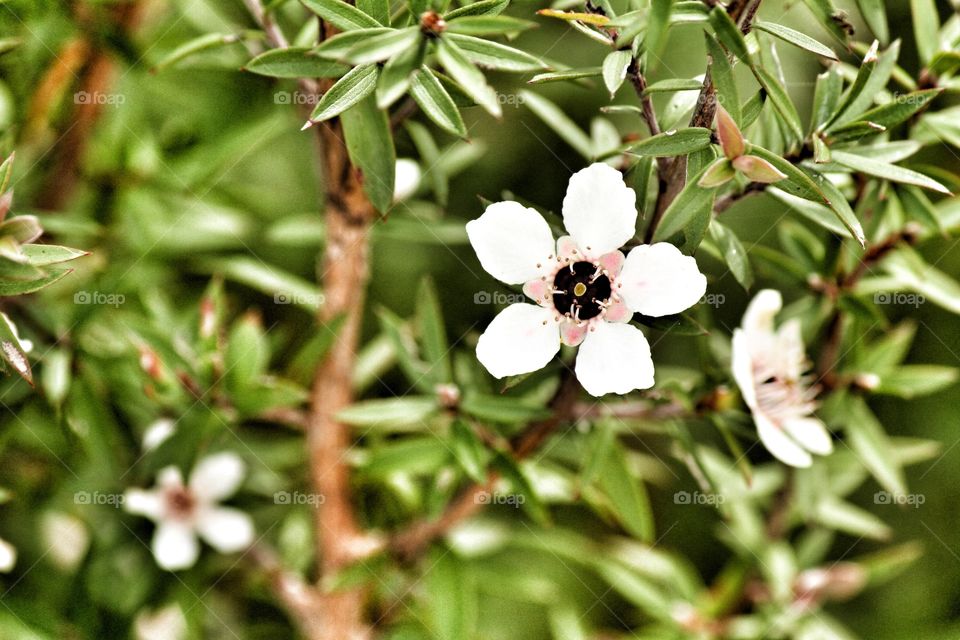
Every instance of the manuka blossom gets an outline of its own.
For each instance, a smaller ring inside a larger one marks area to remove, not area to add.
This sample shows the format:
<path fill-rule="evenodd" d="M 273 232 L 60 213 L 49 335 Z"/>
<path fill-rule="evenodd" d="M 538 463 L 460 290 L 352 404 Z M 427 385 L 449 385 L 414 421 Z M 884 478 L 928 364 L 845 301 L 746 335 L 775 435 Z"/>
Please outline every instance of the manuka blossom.
<path fill-rule="evenodd" d="M 469 239 L 484 269 L 503 283 L 523 286 L 524 293 L 537 304 L 516 303 L 503 310 L 486 329 L 477 346 L 478 360 L 497 378 L 531 372 L 544 367 L 559 351 L 561 344 L 580 347 L 574 372 L 586 391 L 595 396 L 647 388 L 654 384 L 654 368 L 647 340 L 641 331 L 629 322 L 635 312 L 656 317 L 679 313 L 696 303 L 705 292 L 706 280 L 693 260 L 668 243 L 635 246 L 626 257 L 618 250 L 634 237 L 637 216 L 634 191 L 626 186 L 619 171 L 598 162 L 572 175 L 562 207 L 564 225 L 569 234 L 555 241 L 547 223 L 537 211 L 512 201 L 493 203 L 479 218 L 466 224 Z"/>
<path fill-rule="evenodd" d="M 761 442 L 778 460 L 795 467 L 809 467 L 812 463 L 811 453 L 826 455 L 832 452 L 832 441 L 824 423 L 813 415 L 817 390 L 811 383 L 811 376 L 804 373 L 810 368 L 804 349 L 799 322 L 795 320 L 786 321 L 777 331 L 773 320 L 783 305 L 780 293 L 774 290 L 761 290 L 750 303 L 743 317 L 742 326 L 734 331 L 732 345 L 732 370 L 745 402 L 751 410 Z"/>
<path fill-rule="evenodd" d="M 243 481 L 245 471 L 243 461 L 236 454 L 225 452 L 202 458 L 192 471 L 188 483 L 184 484 L 180 470 L 175 467 L 167 467 L 160 471 L 156 488 L 150 490 L 130 489 L 125 493 L 124 507 L 128 512 L 147 517 L 157 524 L 152 544 L 152 550 L 159 567 L 170 571 L 188 568 L 194 565 L 199 555 L 198 535 L 221 553 L 232 553 L 248 547 L 254 540 L 254 527 L 251 517 L 239 510 L 220 506 L 219 502 L 233 495 Z"/>

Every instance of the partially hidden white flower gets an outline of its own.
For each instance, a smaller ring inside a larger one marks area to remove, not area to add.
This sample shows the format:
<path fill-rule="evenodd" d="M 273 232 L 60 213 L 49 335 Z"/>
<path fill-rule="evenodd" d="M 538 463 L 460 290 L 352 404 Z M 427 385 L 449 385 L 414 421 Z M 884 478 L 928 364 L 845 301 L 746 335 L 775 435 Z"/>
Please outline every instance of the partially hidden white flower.
<path fill-rule="evenodd" d="M 159 567 L 172 571 L 192 567 L 199 556 L 198 535 L 220 553 L 232 553 L 248 547 L 254 541 L 254 525 L 249 515 L 237 509 L 219 506 L 219 502 L 233 495 L 242 483 L 245 473 L 244 463 L 236 454 L 225 452 L 205 457 L 199 461 L 191 473 L 188 483 L 184 484 L 180 469 L 168 466 L 159 472 L 157 486 L 153 490 L 129 489 L 125 492 L 124 507 L 128 512 L 147 517 L 157 524 L 152 543 L 152 550 Z"/>
<path fill-rule="evenodd" d="M 410 197 L 416 193 L 419 187 L 422 176 L 422 171 L 419 165 L 416 161 L 409 158 L 399 158 L 396 162 L 393 202 L 399 202 Z"/>
<path fill-rule="evenodd" d="M 76 568 L 83 559 L 89 549 L 90 535 L 86 524 L 81 519 L 66 513 L 50 511 L 44 514 L 41 523 L 41 530 L 44 542 L 48 547 L 50 556 L 54 563 L 62 569 L 70 571 Z"/>
<path fill-rule="evenodd" d="M 468 223 L 465 230 L 484 270 L 506 284 L 523 284 L 524 293 L 538 304 L 518 303 L 505 308 L 489 325 L 477 344 L 477 359 L 497 378 L 531 372 L 544 367 L 559 351 L 561 343 L 579 347 L 575 372 L 584 389 L 593 396 L 650 388 L 654 383 L 654 368 L 648 343 L 641 330 L 628 323 L 635 312 L 656 317 L 679 313 L 696 303 L 705 293 L 706 281 L 693 258 L 682 254 L 674 245 L 663 243 L 636 246 L 626 257 L 619 249 L 634 237 L 637 216 L 634 190 L 626 186 L 618 170 L 598 162 L 572 175 L 562 207 L 563 222 L 569 234 L 556 241 L 541 214 L 514 201 L 497 202 L 487 207 L 482 216 Z"/>
<path fill-rule="evenodd" d="M 180 606 L 175 604 L 170 604 L 154 611 L 142 610 L 136 616 L 134 622 L 134 631 L 136 640 L 184 640 L 187 636 L 187 622 Z"/>
<path fill-rule="evenodd" d="M 742 321 L 742 326 L 734 331 L 732 343 L 732 371 L 745 402 L 751 410 L 761 442 L 778 460 L 795 467 L 809 467 L 812 463 L 811 453 L 828 456 L 833 450 L 831 438 L 823 422 L 813 415 L 817 390 L 811 383 L 811 376 L 805 374 L 809 368 L 798 320 L 789 320 L 776 330 L 773 320 L 783 305 L 779 291 L 766 289 L 759 292 L 748 306 Z"/>
<path fill-rule="evenodd" d="M 0 572 L 4 573 L 8 573 L 15 567 L 17 556 L 17 552 L 15 547 L 5 540 L 0 539 Z"/>

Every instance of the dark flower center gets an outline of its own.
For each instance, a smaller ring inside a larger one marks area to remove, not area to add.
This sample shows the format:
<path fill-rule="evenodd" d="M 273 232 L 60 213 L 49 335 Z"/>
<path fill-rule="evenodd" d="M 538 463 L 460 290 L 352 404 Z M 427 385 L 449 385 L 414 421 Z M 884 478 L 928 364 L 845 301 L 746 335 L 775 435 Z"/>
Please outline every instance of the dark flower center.
<path fill-rule="evenodd" d="M 174 517 L 185 518 L 191 514 L 195 506 L 195 500 L 192 494 L 185 488 L 175 488 L 168 491 L 165 496 L 170 512 Z"/>
<path fill-rule="evenodd" d="M 598 267 L 590 262 L 582 261 L 560 269 L 554 279 L 554 288 L 557 292 L 553 294 L 553 302 L 556 309 L 562 314 L 583 320 L 588 320 L 601 314 L 602 308 L 611 295 L 611 283 L 607 276 L 598 272 Z"/>

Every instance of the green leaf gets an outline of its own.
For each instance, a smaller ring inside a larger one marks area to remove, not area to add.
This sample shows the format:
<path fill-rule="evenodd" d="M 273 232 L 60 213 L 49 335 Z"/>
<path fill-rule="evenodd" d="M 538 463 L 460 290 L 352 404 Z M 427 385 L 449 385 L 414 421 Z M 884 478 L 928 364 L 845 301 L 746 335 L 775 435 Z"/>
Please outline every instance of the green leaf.
<path fill-rule="evenodd" d="M 828 205 L 861 246 L 865 246 L 865 235 L 861 223 L 844 195 L 827 177 L 812 170 L 805 168 L 811 179 L 826 197 Z"/>
<path fill-rule="evenodd" d="M 312 54 L 312 48 L 306 47 L 291 47 L 286 49 L 276 49 L 270 50 L 256 57 L 246 65 L 245 70 L 264 76 L 280 78 L 300 78 L 339 77 L 345 74 L 350 68 L 346 65 L 322 59 Z"/>
<path fill-rule="evenodd" d="M 731 230 L 714 219 L 710 224 L 709 228 L 710 236 L 719 248 L 725 262 L 737 281 L 745 290 L 749 290 L 753 284 L 753 273 L 747 253 L 739 239 Z"/>
<path fill-rule="evenodd" d="M 523 104 L 529 108 L 554 131 L 583 157 L 588 160 L 593 160 L 593 145 L 591 139 L 567 116 L 565 112 L 552 102 L 536 93 L 530 91 L 520 90 L 520 96 L 523 100 Z"/>
<path fill-rule="evenodd" d="M 664 241 L 683 231 L 688 238 L 691 236 L 702 238 L 712 215 L 712 210 L 715 193 L 715 189 L 701 187 L 698 183 L 703 174 L 703 170 L 700 175 L 690 178 L 684 188 L 667 208 L 653 236 L 653 242 Z M 691 229 L 691 225 L 702 228 Z M 687 247 L 692 252 L 696 247 L 691 248 Z"/>
<path fill-rule="evenodd" d="M 310 123 L 322 122 L 341 114 L 360 102 L 365 98 L 373 93 L 376 88 L 378 69 L 375 64 L 356 66 L 341 78 L 322 96 L 310 117 Z"/>
<path fill-rule="evenodd" d="M 716 6 L 711 11 L 709 17 L 709 21 L 714 30 L 719 41 L 738 58 L 746 64 L 750 65 L 751 61 L 747 45 L 743 35 L 740 30 L 731 18 L 721 6 Z"/>
<path fill-rule="evenodd" d="M 70 261 L 83 256 L 89 255 L 88 252 L 63 246 L 40 244 L 27 244 L 20 247 L 22 255 L 26 258 L 28 263 L 34 266 L 46 266 Z"/>
<path fill-rule="evenodd" d="M 829 66 L 827 70 L 817 76 L 814 93 L 811 123 L 813 131 L 822 131 L 831 117 L 838 109 L 843 87 L 843 80 L 839 70 L 839 65 L 834 64 Z"/>
<path fill-rule="evenodd" d="M 906 399 L 911 399 L 935 393 L 955 384 L 960 373 L 956 367 L 917 364 L 900 366 L 889 373 L 880 376 L 880 384 L 875 388 L 871 390 L 873 393 L 891 395 Z"/>
<path fill-rule="evenodd" d="M 834 497 L 825 497 L 819 503 L 813 516 L 814 520 L 830 528 L 858 537 L 865 537 L 877 540 L 885 540 L 890 537 L 891 531 L 889 527 L 874 515 L 851 504 Z"/>
<path fill-rule="evenodd" d="M 652 156 L 656 157 L 686 155 L 693 152 L 710 146 L 712 133 L 709 129 L 697 127 L 689 127 L 673 131 L 664 132 L 637 142 L 627 147 L 626 151 L 632 154 L 640 156 Z"/>
<path fill-rule="evenodd" d="M 448 22 L 453 20 L 462 16 L 470 16 L 483 15 L 496 16 L 503 12 L 509 4 L 509 0 L 479 0 L 481 1 L 465 5 L 446 13 L 445 17 Z"/>
<path fill-rule="evenodd" d="M 790 28 L 779 24 L 762 21 L 757 21 L 753 23 L 753 28 L 766 32 L 788 43 L 816 54 L 834 60 L 838 60 L 836 53 L 829 47 L 821 43 L 812 37 Z"/>
<path fill-rule="evenodd" d="M 259 319 L 252 315 L 246 315 L 235 323 L 229 335 L 224 364 L 226 381 L 232 395 L 237 396 L 245 394 L 256 385 L 268 366 L 270 355 L 270 351 L 266 336 Z"/>
<path fill-rule="evenodd" d="M 416 46 L 422 37 L 419 27 L 414 26 L 403 29 L 393 30 L 367 38 L 359 42 L 349 49 L 343 57 L 353 64 L 363 64 L 380 62 L 404 52 Z"/>
<path fill-rule="evenodd" d="M 845 14 L 837 10 L 837 9 L 830 0 L 804 0 L 804 2 L 818 20 L 821 26 L 836 39 L 846 47 L 848 44 L 848 35 L 844 28 L 846 21 Z"/>
<path fill-rule="evenodd" d="M 948 189 L 939 182 L 921 173 L 892 164 L 890 164 L 867 157 L 836 150 L 832 152 L 832 161 L 858 172 L 899 183 L 915 185 L 949 195 L 952 195 Z"/>
<path fill-rule="evenodd" d="M 599 76 L 603 73 L 601 67 L 589 67 L 585 68 L 572 69 L 538 74 L 528 81 L 528 84 L 539 84 L 562 81 L 577 80 Z"/>
<path fill-rule="evenodd" d="M 275 303 L 279 305 L 295 304 L 314 313 L 323 302 L 323 295 L 313 283 L 301 277 L 264 263 L 259 259 L 241 256 L 201 260 L 198 264 L 201 270 L 208 273 L 220 273 L 228 279 L 242 284 L 273 297 Z"/>
<path fill-rule="evenodd" d="M 849 445 L 861 462 L 884 489 L 895 495 L 904 495 L 907 491 L 903 470 L 893 454 L 894 449 L 887 435 L 873 413 L 862 398 L 848 398 L 845 414 L 847 418 L 844 425 L 847 441 Z"/>
<path fill-rule="evenodd" d="M 889 40 L 889 28 L 884 0 L 857 0 L 858 7 L 863 18 L 875 36 L 881 43 L 886 44 Z"/>
<path fill-rule="evenodd" d="M 410 87 L 412 75 L 422 62 L 423 56 L 422 47 L 418 46 L 409 48 L 405 53 L 395 56 L 382 67 L 376 90 L 377 106 L 382 109 L 387 109 L 407 93 Z"/>
<path fill-rule="evenodd" d="M 446 383 L 453 381 L 449 355 L 449 348 L 441 306 L 435 286 L 430 278 L 426 278 L 422 281 L 418 294 L 416 309 L 417 313 L 417 323 L 424 356 L 427 362 L 431 367 L 432 376 L 437 382 Z"/>
<path fill-rule="evenodd" d="M 882 266 L 903 288 L 914 291 L 953 313 L 960 314 L 960 285 L 953 279 L 924 261 L 922 257 L 914 250 L 903 246 L 883 260 Z"/>
<path fill-rule="evenodd" d="M 505 16 L 497 16 L 482 15 L 478 16 L 466 16 L 447 21 L 447 32 L 452 33 L 476 36 L 483 36 L 513 34 L 536 27 L 536 22 Z"/>
<path fill-rule="evenodd" d="M 610 52 L 604 59 L 602 66 L 602 74 L 604 83 L 612 98 L 623 82 L 626 77 L 627 71 L 633 58 L 632 53 L 628 50 Z"/>
<path fill-rule="evenodd" d="M 413 75 L 410 87 L 410 94 L 428 117 L 442 129 L 460 137 L 467 137 L 467 131 L 456 104 L 433 73 L 428 67 L 424 66 Z"/>
<path fill-rule="evenodd" d="M 521 50 L 498 43 L 466 35 L 452 33 L 444 35 L 442 40 L 447 43 L 454 43 L 468 60 L 481 67 L 510 72 L 529 72 L 547 69 L 547 65 L 538 58 Z"/>
<path fill-rule="evenodd" d="M 13 170 L 13 166 L 16 154 L 12 153 L 0 164 L 0 194 L 5 194 L 12 178 Z"/>
<path fill-rule="evenodd" d="M 396 154 L 388 116 L 385 110 L 378 109 L 374 96 L 370 96 L 342 114 L 341 121 L 348 151 L 352 164 L 362 172 L 363 180 L 363 190 L 375 208 L 382 213 L 386 212 L 392 204 L 395 180 Z"/>
<path fill-rule="evenodd" d="M 666 43 L 673 0 L 651 0 L 648 20 L 645 32 L 644 47 L 648 54 L 647 63 L 651 69 L 655 69 L 661 61 L 660 57 Z"/>
<path fill-rule="evenodd" d="M 390 26 L 390 4 L 389 0 L 356 0 L 356 7 L 362 12 L 371 17 L 384 26 Z"/>
<path fill-rule="evenodd" d="M 438 61 L 466 93 L 489 113 L 498 119 L 502 113 L 497 94 L 487 83 L 483 73 L 469 60 L 461 49 L 448 38 L 442 38 L 439 42 L 437 48 Z"/>
<path fill-rule="evenodd" d="M 466 394 L 460 405 L 462 411 L 483 420 L 506 423 L 524 423 L 544 419 L 550 416 L 550 411 L 520 398 L 509 396 L 484 394 L 472 392 Z"/>
<path fill-rule="evenodd" d="M 796 108 L 782 84 L 771 74 L 759 66 L 754 66 L 752 69 L 756 78 L 767 93 L 775 109 L 794 136 L 796 140 L 802 140 L 804 136 L 801 121 Z"/>
<path fill-rule="evenodd" d="M 875 63 L 869 60 L 869 51 L 865 60 L 861 67 L 854 85 L 838 111 L 838 116 L 835 120 L 836 125 L 844 124 L 855 119 L 872 105 L 877 95 L 882 93 L 889 81 L 895 67 L 900 47 L 900 40 L 893 42 L 886 50 L 879 55 Z M 864 70 L 872 68 L 862 87 L 859 91 L 853 92 Z"/>
<path fill-rule="evenodd" d="M 374 449 L 370 454 L 366 465 L 361 468 L 361 473 L 371 479 L 386 478 L 394 474 L 403 473 L 419 476 L 431 476 L 448 463 L 450 456 L 448 445 L 438 437 L 432 436 L 408 437 L 397 440 L 391 440 L 387 443 Z"/>
<path fill-rule="evenodd" d="M 905 186 L 898 190 L 905 210 L 910 218 L 920 221 L 929 230 L 946 234 L 946 229 L 942 221 L 938 210 L 929 199 L 925 193 L 915 186 Z"/>
<path fill-rule="evenodd" d="M 710 76 L 716 89 L 719 102 L 739 126 L 743 126 L 741 122 L 742 117 L 739 93 L 732 66 L 719 42 L 709 34 L 705 32 L 707 51 L 710 58 Z M 701 83 L 691 79 L 694 84 L 694 89 L 698 89 Z"/>
<path fill-rule="evenodd" d="M 23 295 L 36 292 L 58 281 L 73 271 L 72 269 L 59 269 L 52 270 L 39 278 L 25 281 L 4 281 L 0 280 L 0 297 Z"/>
<path fill-rule="evenodd" d="M 487 480 L 486 466 L 489 456 L 481 440 L 465 421 L 456 418 L 452 426 L 452 437 L 450 443 L 454 455 L 461 467 L 471 479 L 479 483 Z"/>
<path fill-rule="evenodd" d="M 939 42 L 940 22 L 935 0 L 910 0 L 911 13 L 913 18 L 912 23 L 920 61 L 924 65 L 928 65 L 939 48 Z"/>
<path fill-rule="evenodd" d="M 408 430 L 417 431 L 428 431 L 430 427 L 426 423 L 438 410 L 436 398 L 426 396 L 405 396 L 394 398 L 365 400 L 357 402 L 337 413 L 336 419 L 346 424 L 391 432 Z"/>
<path fill-rule="evenodd" d="M 72 379 L 72 359 L 69 353 L 61 349 L 52 349 L 43 356 L 41 375 L 41 388 L 52 406 L 59 408 L 67 397 Z"/>
<path fill-rule="evenodd" d="M 643 93 L 644 96 L 662 92 L 689 91 L 699 90 L 702 86 L 702 82 L 696 79 L 676 78 L 671 78 L 656 82 L 647 86 Z"/>
<path fill-rule="evenodd" d="M 750 144 L 747 149 L 748 153 L 765 159 L 781 172 L 787 175 L 787 179 L 778 183 L 777 187 L 791 194 L 805 199 L 823 203 L 829 203 L 822 190 L 803 172 L 790 162 L 764 148 Z"/>
<path fill-rule="evenodd" d="M 644 485 L 634 477 L 633 471 L 629 468 L 623 448 L 618 442 L 613 442 L 607 449 L 606 458 L 597 471 L 596 483 L 609 500 L 614 514 L 622 525 L 630 534 L 643 541 L 650 542 L 654 541 L 654 524 L 653 515 Z"/>
<path fill-rule="evenodd" d="M 352 5 L 342 0 L 300 0 L 306 7 L 326 21 L 344 31 L 359 29 L 380 27 L 384 26 L 375 19 Z"/>
<path fill-rule="evenodd" d="M 212 49 L 241 42 L 243 39 L 240 35 L 234 34 L 209 33 L 193 39 L 181 45 L 165 56 L 151 69 L 155 72 L 159 72 L 195 54 Z"/>
<path fill-rule="evenodd" d="M 905 94 L 897 94 L 890 103 L 873 108 L 859 115 L 855 121 L 835 128 L 830 133 L 834 135 L 839 134 L 848 128 L 863 122 L 869 122 L 889 129 L 905 121 L 926 106 L 928 102 L 942 93 L 943 89 L 936 88 Z"/>
<path fill-rule="evenodd" d="M 333 60 L 341 60 L 347 53 L 351 49 L 359 43 L 374 37 L 393 32 L 393 30 L 385 27 L 376 27 L 365 29 L 358 29 L 337 34 L 313 48 L 314 55 Z"/>
<path fill-rule="evenodd" d="M 458 556 L 442 550 L 438 550 L 429 561 L 429 568 L 425 580 L 430 603 L 429 616 L 434 640 L 459 640 L 475 637 L 478 598 L 476 585 L 466 563 L 460 560 Z"/>

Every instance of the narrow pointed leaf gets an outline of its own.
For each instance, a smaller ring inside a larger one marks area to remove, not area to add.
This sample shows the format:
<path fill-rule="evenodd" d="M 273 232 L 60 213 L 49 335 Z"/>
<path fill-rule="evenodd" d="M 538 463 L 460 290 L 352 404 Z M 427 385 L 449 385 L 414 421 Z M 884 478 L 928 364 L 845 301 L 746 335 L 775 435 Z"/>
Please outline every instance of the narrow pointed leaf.
<path fill-rule="evenodd" d="M 466 137 L 467 131 L 456 104 L 430 69 L 425 66 L 414 74 L 410 87 L 410 94 L 428 117 L 441 128 L 457 136 Z"/>
<path fill-rule="evenodd" d="M 350 68 L 346 65 L 324 59 L 312 54 L 312 48 L 306 47 L 291 47 L 284 49 L 276 49 L 270 50 L 256 57 L 247 64 L 245 70 L 264 76 L 280 78 L 300 78 L 339 77 L 345 74 Z"/>
<path fill-rule="evenodd" d="M 824 57 L 834 60 L 838 60 L 836 53 L 829 47 L 821 43 L 812 37 L 790 28 L 779 24 L 762 21 L 758 21 L 753 24 L 753 28 L 769 33 L 780 39 L 793 45 Z"/>
<path fill-rule="evenodd" d="M 457 45 L 448 39 L 441 39 L 437 47 L 437 51 L 439 62 L 467 94 L 488 112 L 495 117 L 499 118 L 502 113 L 496 93 L 487 83 L 483 74 L 466 56 Z"/>
<path fill-rule="evenodd" d="M 376 87 L 378 70 L 376 65 L 358 65 L 340 79 L 321 97 L 310 118 L 311 122 L 320 122 L 339 115 L 372 94 Z"/>
<path fill-rule="evenodd" d="M 357 29 L 380 27 L 384 25 L 354 6 L 342 0 L 300 0 L 307 8 L 328 22 L 340 29 L 346 31 Z"/>

